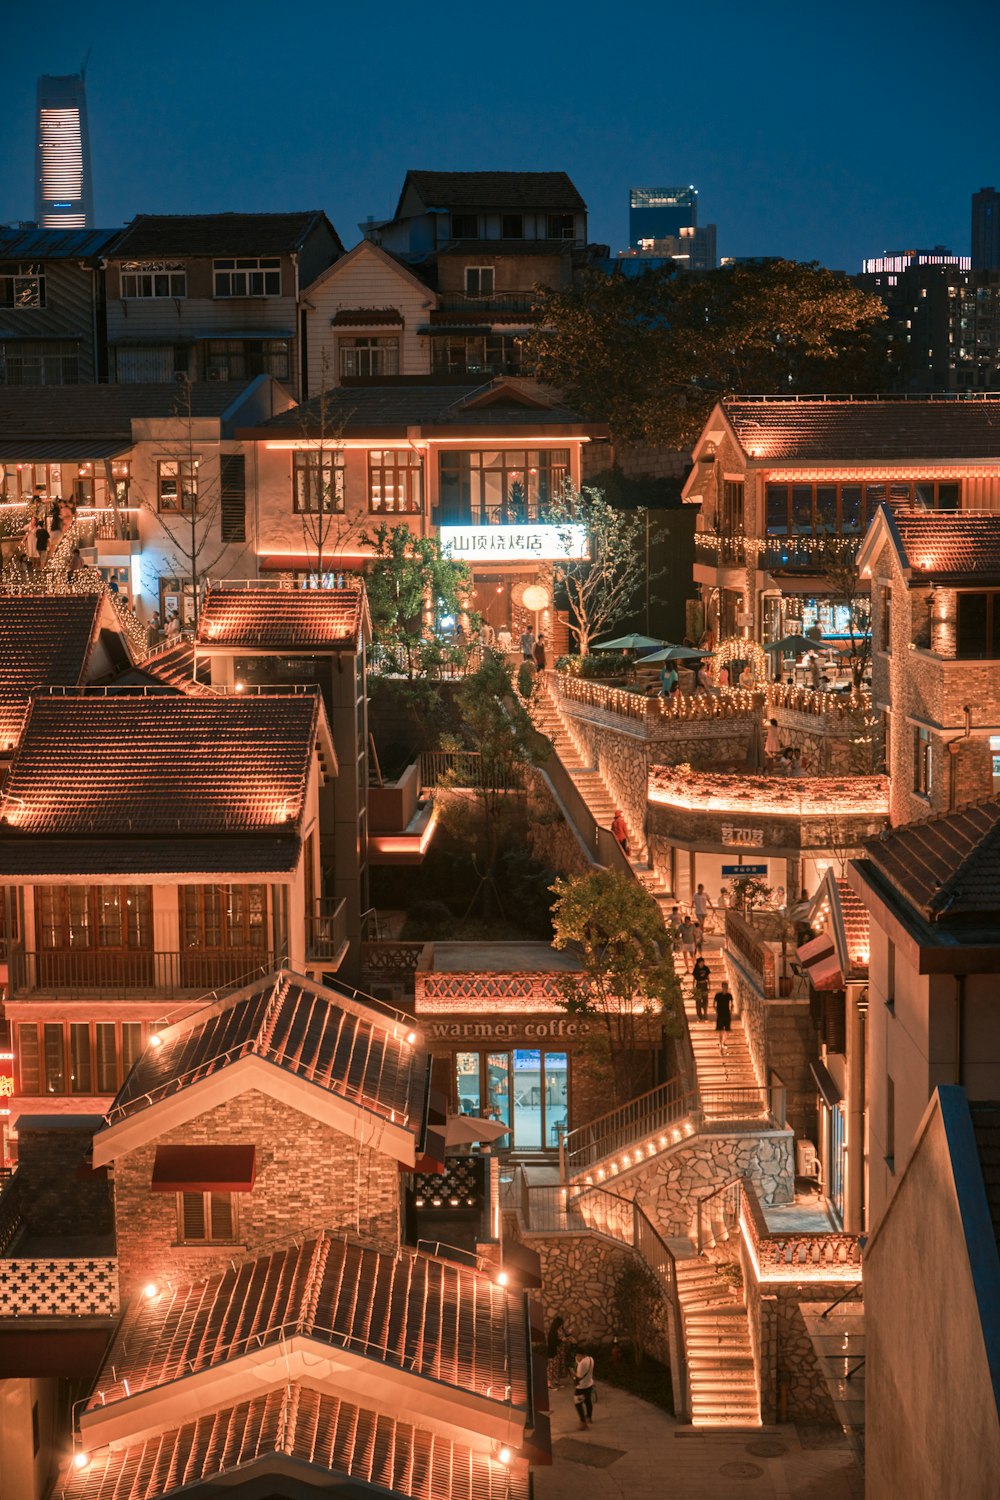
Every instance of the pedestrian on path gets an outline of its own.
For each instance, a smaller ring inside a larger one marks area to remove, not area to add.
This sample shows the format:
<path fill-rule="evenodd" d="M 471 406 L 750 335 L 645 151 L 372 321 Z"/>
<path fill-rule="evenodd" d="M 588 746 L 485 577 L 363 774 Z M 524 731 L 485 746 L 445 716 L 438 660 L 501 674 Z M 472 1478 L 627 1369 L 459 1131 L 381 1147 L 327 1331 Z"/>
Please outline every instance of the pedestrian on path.
<path fill-rule="evenodd" d="M 720 1055 L 725 1056 L 731 1031 L 732 1015 L 732 1002 L 733 998 L 728 986 L 728 982 L 724 977 L 721 982 L 721 987 L 714 997 L 714 1005 L 716 1020 L 716 1031 L 719 1037 Z"/>
<path fill-rule="evenodd" d="M 543 672 L 546 668 L 546 650 L 544 636 L 540 635 L 534 645 L 533 652 L 534 661 L 539 672 Z"/>
<path fill-rule="evenodd" d="M 699 955 L 696 960 L 693 972 L 694 992 L 697 1019 L 704 1021 L 708 1019 L 708 989 L 710 981 L 710 970 L 703 956 Z"/>
<path fill-rule="evenodd" d="M 520 641 L 522 656 L 524 660 L 534 663 L 534 657 L 535 639 L 532 630 L 526 626 L 521 636 Z"/>
<path fill-rule="evenodd" d="M 592 1425 L 592 1418 L 594 1391 L 594 1359 L 583 1350 L 578 1350 L 575 1377 L 574 1401 L 581 1427 Z"/>
<path fill-rule="evenodd" d="M 547 1355 L 549 1363 L 549 1382 L 552 1388 L 559 1388 L 564 1371 L 564 1363 L 567 1341 L 564 1329 L 564 1320 L 560 1315 L 551 1320 L 547 1336 Z"/>
<path fill-rule="evenodd" d="M 611 832 L 627 857 L 630 853 L 630 847 L 627 828 L 621 808 L 616 810 L 611 827 Z"/>
<path fill-rule="evenodd" d="M 694 923 L 685 915 L 680 922 L 679 935 L 681 950 L 684 959 L 686 972 L 691 973 L 694 959 L 697 936 Z"/>

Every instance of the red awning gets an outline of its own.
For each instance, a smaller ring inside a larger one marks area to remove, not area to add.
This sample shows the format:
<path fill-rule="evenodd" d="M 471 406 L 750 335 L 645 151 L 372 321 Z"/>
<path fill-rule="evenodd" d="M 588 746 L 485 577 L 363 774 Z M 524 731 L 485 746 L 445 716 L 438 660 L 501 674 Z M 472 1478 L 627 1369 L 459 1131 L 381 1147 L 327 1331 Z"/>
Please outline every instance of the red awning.
<path fill-rule="evenodd" d="M 833 940 L 829 934 L 824 933 L 797 948 L 797 957 L 813 988 L 817 990 L 835 990 L 843 987 L 843 979 Z"/>
<path fill-rule="evenodd" d="M 173 1146 L 161 1145 L 156 1148 L 151 1187 L 152 1192 L 246 1192 L 253 1188 L 255 1180 L 255 1145 L 220 1146 Z"/>

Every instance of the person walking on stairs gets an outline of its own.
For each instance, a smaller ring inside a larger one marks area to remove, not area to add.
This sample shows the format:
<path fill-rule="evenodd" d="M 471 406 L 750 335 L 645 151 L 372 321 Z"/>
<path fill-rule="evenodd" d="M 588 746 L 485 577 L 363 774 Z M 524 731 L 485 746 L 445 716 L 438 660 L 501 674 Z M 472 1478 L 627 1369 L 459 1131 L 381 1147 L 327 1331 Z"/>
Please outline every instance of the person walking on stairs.
<path fill-rule="evenodd" d="M 720 1046 L 720 1055 L 725 1056 L 728 1044 L 728 1040 L 731 1030 L 733 998 L 728 986 L 728 982 L 724 977 L 721 982 L 721 987 L 714 996 L 714 1005 L 716 1020 L 715 1024 Z"/>
<path fill-rule="evenodd" d="M 579 1417 L 581 1427 L 592 1425 L 592 1417 L 594 1390 L 594 1361 L 592 1356 L 582 1350 L 578 1350 L 575 1377 L 574 1403 Z"/>
<path fill-rule="evenodd" d="M 710 979 L 710 969 L 700 953 L 695 962 L 693 973 L 694 994 L 697 1019 L 703 1021 L 708 1019 L 708 990 Z"/>
<path fill-rule="evenodd" d="M 611 826 L 611 832 L 627 857 L 630 853 L 630 847 L 627 827 L 621 809 L 616 809 Z"/>

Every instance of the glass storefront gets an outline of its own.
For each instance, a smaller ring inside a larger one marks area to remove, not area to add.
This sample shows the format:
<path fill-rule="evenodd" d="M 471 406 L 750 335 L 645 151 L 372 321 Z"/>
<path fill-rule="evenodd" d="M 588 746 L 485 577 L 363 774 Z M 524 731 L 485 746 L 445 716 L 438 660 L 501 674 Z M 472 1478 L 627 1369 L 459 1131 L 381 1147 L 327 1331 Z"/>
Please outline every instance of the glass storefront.
<path fill-rule="evenodd" d="M 566 1052 L 537 1049 L 516 1049 L 511 1051 L 463 1052 L 456 1055 L 457 1104 L 461 1112 L 502 1120 L 509 1128 L 508 1134 L 497 1143 L 501 1147 L 525 1151 L 554 1150 L 558 1147 L 558 1126 L 566 1127 L 568 1115 L 568 1060 Z"/>

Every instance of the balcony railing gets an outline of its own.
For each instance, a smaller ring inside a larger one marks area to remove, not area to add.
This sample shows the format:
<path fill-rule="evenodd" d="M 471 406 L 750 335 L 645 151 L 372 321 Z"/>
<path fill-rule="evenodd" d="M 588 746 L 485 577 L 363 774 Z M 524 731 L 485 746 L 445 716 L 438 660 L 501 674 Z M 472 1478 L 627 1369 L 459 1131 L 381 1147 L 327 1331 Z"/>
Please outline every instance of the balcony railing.
<path fill-rule="evenodd" d="M 306 956 L 308 960 L 332 962 L 342 957 L 347 941 L 346 899 L 324 898 L 315 902 L 315 911 L 306 917 Z"/>
<path fill-rule="evenodd" d="M 753 931 L 752 927 L 734 909 L 727 909 L 725 915 L 725 943 L 728 950 L 737 954 L 743 961 L 744 965 L 755 977 L 765 998 L 777 995 L 776 976 L 776 954 L 767 941 Z"/>
<path fill-rule="evenodd" d="M 443 312 L 477 314 L 501 312 L 506 313 L 527 314 L 533 311 L 537 300 L 533 292 L 504 292 L 499 291 L 480 296 L 457 292 L 450 292 L 439 295 L 439 310 Z"/>
<path fill-rule="evenodd" d="M 816 537 L 767 537 L 760 543 L 759 566 L 766 571 L 794 571 L 812 574 L 821 574 L 833 564 L 843 565 L 856 557 L 861 538 L 832 536 L 828 538 Z"/>
<path fill-rule="evenodd" d="M 494 504 L 455 505 L 443 504 L 436 507 L 433 514 L 434 525 L 477 526 L 508 526 L 546 524 L 549 518 L 547 506 L 543 501 L 513 498 Z M 492 560 L 486 552 L 478 560 L 483 562 L 494 561 L 502 564 L 502 554 Z"/>
<path fill-rule="evenodd" d="M 721 1223 L 728 1229 L 739 1228 L 744 1241 L 752 1250 L 759 1277 L 763 1281 L 785 1280 L 790 1281 L 858 1279 L 862 1260 L 862 1246 L 858 1236 L 831 1230 L 776 1232 L 770 1229 L 752 1182 L 746 1178 L 733 1178 L 699 1200 L 697 1237 L 699 1251 L 711 1240 L 709 1225 Z"/>
<path fill-rule="evenodd" d="M 717 567 L 745 566 L 747 559 L 746 539 L 741 536 L 720 535 L 715 533 L 696 533 L 694 538 L 695 546 L 695 563 L 712 568 Z"/>
<path fill-rule="evenodd" d="M 285 955 L 262 949 L 231 950 L 224 952 L 201 952 L 194 950 L 171 953 L 130 950 L 33 951 L 16 948 L 11 950 L 9 990 L 12 997 L 27 998 L 38 995 L 97 994 L 115 1000 L 145 998 L 181 991 L 203 994 L 221 987 L 249 983 L 260 974 L 269 973 L 287 961 Z"/>

